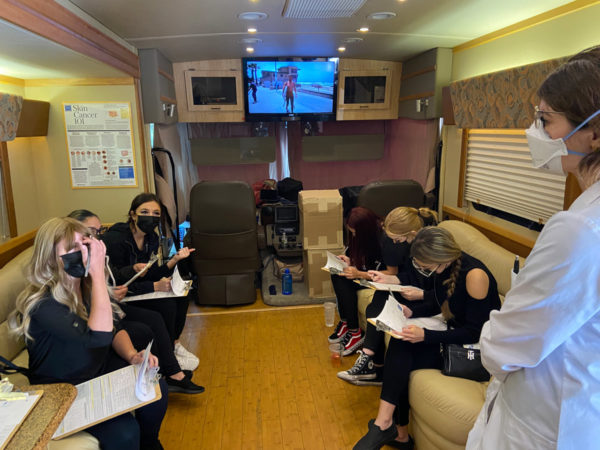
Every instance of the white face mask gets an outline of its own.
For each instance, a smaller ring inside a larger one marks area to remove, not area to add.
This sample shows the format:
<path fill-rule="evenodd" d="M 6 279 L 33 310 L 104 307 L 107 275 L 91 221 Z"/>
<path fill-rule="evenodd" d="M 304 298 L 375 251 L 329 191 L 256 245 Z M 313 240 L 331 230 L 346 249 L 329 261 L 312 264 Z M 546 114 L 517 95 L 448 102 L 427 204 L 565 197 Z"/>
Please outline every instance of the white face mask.
<path fill-rule="evenodd" d="M 564 138 L 552 139 L 545 130 L 541 120 L 535 120 L 526 132 L 526 136 L 531 154 L 533 167 L 542 169 L 551 173 L 564 175 L 561 156 L 573 154 L 584 156 L 588 153 L 585 153 L 568 150 L 565 141 L 589 122 L 593 118 L 600 113 L 600 110 L 594 113 L 567 135 Z"/>

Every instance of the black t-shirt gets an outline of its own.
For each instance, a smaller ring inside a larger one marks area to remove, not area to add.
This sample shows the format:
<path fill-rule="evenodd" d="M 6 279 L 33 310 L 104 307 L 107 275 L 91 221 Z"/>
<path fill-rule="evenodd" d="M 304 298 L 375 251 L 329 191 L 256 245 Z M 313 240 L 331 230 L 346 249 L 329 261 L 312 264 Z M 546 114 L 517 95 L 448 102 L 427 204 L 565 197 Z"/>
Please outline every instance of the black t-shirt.
<path fill-rule="evenodd" d="M 77 384 L 88 380 L 101 374 L 109 352 L 113 338 L 113 332 L 94 331 L 88 328 L 87 322 L 76 314 L 70 311 L 68 307 L 56 301 L 52 296 L 48 295 L 38 303 L 32 312 L 29 330 L 33 340 L 27 340 L 27 347 L 29 355 L 30 382 L 34 384 L 42 383 L 63 382 Z"/>
<path fill-rule="evenodd" d="M 382 247 L 383 261 L 386 267 L 393 266 L 398 267 L 400 271 L 406 260 L 410 258 L 410 246 L 407 242 L 399 243 L 394 243 L 393 240 L 386 235 L 384 235 L 382 241 Z"/>

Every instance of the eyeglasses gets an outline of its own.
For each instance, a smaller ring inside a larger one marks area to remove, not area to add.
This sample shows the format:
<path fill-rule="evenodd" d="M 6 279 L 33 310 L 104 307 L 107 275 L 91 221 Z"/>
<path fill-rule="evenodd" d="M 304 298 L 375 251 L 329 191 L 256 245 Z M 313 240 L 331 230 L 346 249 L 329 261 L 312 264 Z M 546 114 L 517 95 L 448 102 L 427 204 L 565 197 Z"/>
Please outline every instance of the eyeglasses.
<path fill-rule="evenodd" d="M 94 237 L 102 235 L 107 229 L 107 227 L 103 226 L 99 228 L 92 227 L 88 227 L 88 228 L 92 237 L 93 235 Z"/>
<path fill-rule="evenodd" d="M 535 106 L 534 109 L 535 110 L 534 115 L 534 122 L 536 127 L 538 128 L 542 128 L 545 126 L 546 120 L 544 117 L 544 114 L 564 114 L 564 112 L 552 111 L 540 110 L 538 106 Z"/>
<path fill-rule="evenodd" d="M 421 267 L 416 261 L 414 257 L 411 259 L 413 267 L 415 268 L 417 272 L 427 278 L 428 278 L 439 268 L 441 264 L 437 264 L 434 269 L 429 269 Z"/>

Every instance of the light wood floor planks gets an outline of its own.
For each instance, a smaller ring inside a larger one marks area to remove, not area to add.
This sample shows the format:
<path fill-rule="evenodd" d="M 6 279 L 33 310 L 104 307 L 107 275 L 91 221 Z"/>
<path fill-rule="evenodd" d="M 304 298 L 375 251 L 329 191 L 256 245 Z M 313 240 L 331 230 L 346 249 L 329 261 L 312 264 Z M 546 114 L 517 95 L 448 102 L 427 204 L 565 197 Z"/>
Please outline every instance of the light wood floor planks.
<path fill-rule="evenodd" d="M 170 394 L 169 407 L 161 431 L 161 442 L 166 449 L 349 449 L 367 430 L 367 421 L 376 415 L 380 388 L 353 386 L 337 378 L 336 373 L 351 367 L 356 356 L 345 357 L 340 368 L 331 366 L 326 338 L 333 330 L 324 326 L 322 305 L 302 308 L 265 308 L 203 313 L 191 309 L 182 338 L 184 346 L 199 356 L 200 364 L 194 375 L 194 381 L 206 387 L 205 393 L 197 395 Z"/>

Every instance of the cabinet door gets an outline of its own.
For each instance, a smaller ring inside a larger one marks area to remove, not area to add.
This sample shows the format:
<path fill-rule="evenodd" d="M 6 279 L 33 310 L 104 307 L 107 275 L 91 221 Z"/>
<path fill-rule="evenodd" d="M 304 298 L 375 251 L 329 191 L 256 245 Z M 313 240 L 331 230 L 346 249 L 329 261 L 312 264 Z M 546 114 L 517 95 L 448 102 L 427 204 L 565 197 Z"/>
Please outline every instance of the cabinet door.
<path fill-rule="evenodd" d="M 373 71 L 344 71 L 340 73 L 339 80 L 338 108 L 343 109 L 389 109 L 391 100 L 392 74 L 390 70 L 377 70 Z"/>
<path fill-rule="evenodd" d="M 185 72 L 186 93 L 188 110 L 193 111 L 230 111 L 243 109 L 243 104 L 240 102 L 242 85 L 241 78 L 241 73 L 233 71 L 205 71 L 189 70 Z"/>

